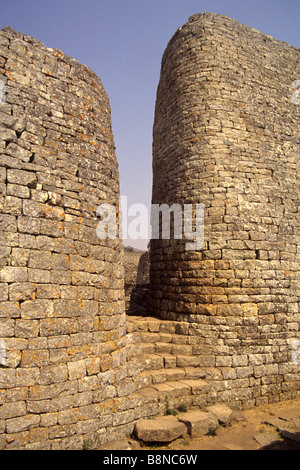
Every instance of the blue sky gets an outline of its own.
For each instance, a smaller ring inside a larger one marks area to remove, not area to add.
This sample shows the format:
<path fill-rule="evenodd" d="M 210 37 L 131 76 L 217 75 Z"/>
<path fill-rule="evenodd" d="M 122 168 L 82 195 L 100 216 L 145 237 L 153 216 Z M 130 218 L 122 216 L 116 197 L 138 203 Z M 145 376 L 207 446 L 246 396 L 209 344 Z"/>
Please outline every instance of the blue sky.
<path fill-rule="evenodd" d="M 128 197 L 128 204 L 139 203 L 149 206 L 151 201 L 152 169 L 152 131 L 156 91 L 159 78 L 161 58 L 166 45 L 179 26 L 183 25 L 192 14 L 207 11 L 224 14 L 274 37 L 300 48 L 300 0 L 103 0 L 0 0 L 0 29 L 6 24 L 45 43 L 47 47 L 56 47 L 90 67 L 100 77 L 109 96 L 112 110 L 112 121 L 120 174 L 121 194 Z M 147 242 L 143 241 L 129 243 L 134 246 L 144 248 Z"/>

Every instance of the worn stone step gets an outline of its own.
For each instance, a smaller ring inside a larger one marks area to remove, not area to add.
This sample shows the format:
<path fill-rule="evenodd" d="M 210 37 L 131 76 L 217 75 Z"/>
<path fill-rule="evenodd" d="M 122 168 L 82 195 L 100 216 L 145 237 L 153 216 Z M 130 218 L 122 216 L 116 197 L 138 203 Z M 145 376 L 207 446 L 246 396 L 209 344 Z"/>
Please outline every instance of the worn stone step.
<path fill-rule="evenodd" d="M 176 369 L 163 369 L 151 372 L 150 373 L 152 379 L 152 383 L 155 384 L 171 381 L 181 380 L 185 379 L 185 372 L 184 370 L 179 368 L 174 368 Z"/>
<path fill-rule="evenodd" d="M 205 377 L 217 380 L 222 378 L 221 368 L 211 367 L 202 367 L 202 360 L 201 356 L 185 355 L 177 355 L 167 352 L 162 347 L 162 351 L 154 352 L 152 348 L 149 352 L 146 344 L 146 348 L 139 351 L 139 362 L 141 363 L 143 370 L 173 369 L 175 368 L 186 369 L 189 374 L 188 378 L 205 378 Z"/>
<path fill-rule="evenodd" d="M 153 416 L 153 419 L 141 419 L 135 424 L 134 433 L 136 438 L 146 443 L 154 443 L 161 442 L 168 443 L 180 437 L 184 437 L 188 434 L 193 438 L 199 438 L 205 435 L 215 432 L 220 425 L 228 425 L 233 415 L 232 410 L 226 406 L 218 404 L 203 410 L 198 407 L 184 412 L 182 411 L 176 415 Z M 159 387 L 165 392 L 166 387 Z M 294 438 L 289 433 L 287 438 Z"/>
<path fill-rule="evenodd" d="M 140 336 L 143 342 L 156 343 L 156 342 L 171 343 L 173 338 L 173 335 L 169 333 L 153 332 L 137 332 L 139 333 L 135 333 Z"/>
<path fill-rule="evenodd" d="M 157 332 L 162 331 L 160 332 L 175 333 L 176 331 L 176 326 L 178 322 L 166 320 L 161 319 L 152 317 L 145 317 L 127 316 L 127 322 L 134 331 L 144 331 Z"/>
<path fill-rule="evenodd" d="M 199 341 L 199 337 L 191 336 L 192 337 L 177 334 L 173 334 L 164 332 L 134 332 L 133 335 L 134 336 L 145 342 L 158 342 L 178 344 L 194 344 Z"/>
<path fill-rule="evenodd" d="M 155 352 L 159 353 L 162 352 L 166 352 L 175 356 L 180 355 L 184 355 L 188 356 L 189 355 L 193 355 L 193 346 L 184 344 L 180 345 L 175 345 L 172 343 L 161 343 L 157 342 L 159 343 L 155 343 Z"/>
<path fill-rule="evenodd" d="M 176 363 L 177 367 L 195 367 L 199 366 L 200 361 L 199 356 L 185 355 L 179 355 L 177 356 L 176 357 Z"/>
<path fill-rule="evenodd" d="M 164 367 L 164 360 L 162 355 L 154 354 L 148 354 L 147 356 L 145 355 L 142 359 L 142 363 L 145 371 L 146 370 L 152 370 L 163 369 Z"/>
<path fill-rule="evenodd" d="M 143 409 L 140 416 L 149 416 L 150 409 L 153 415 L 164 414 L 169 411 L 173 411 L 178 410 L 182 407 L 189 409 L 194 406 L 203 408 L 215 402 L 215 393 L 214 389 L 208 382 L 201 380 L 190 380 L 168 381 L 161 383 L 153 384 L 143 387 L 140 382 L 141 378 L 138 378 L 135 384 L 136 388 L 135 392 L 131 394 L 130 399 L 133 403 L 133 407 L 139 406 L 143 402 Z M 145 381 L 144 384 L 149 384 L 148 379 L 144 376 Z M 146 408 L 148 413 L 144 414 Z"/>
<path fill-rule="evenodd" d="M 155 352 L 155 343 L 146 343 L 142 342 L 142 343 L 136 345 L 136 354 L 139 355 L 150 354 L 154 354 Z"/>
<path fill-rule="evenodd" d="M 197 380 L 189 380 L 184 379 L 180 380 L 172 381 L 167 381 L 163 383 L 154 384 L 150 387 L 154 389 L 161 395 L 166 395 L 171 398 L 178 397 L 184 395 L 196 395 L 206 393 L 210 390 L 211 386 L 209 383 L 201 379 Z"/>
<path fill-rule="evenodd" d="M 143 365 L 145 370 L 153 369 L 156 370 L 162 368 L 176 368 L 174 367 L 183 368 L 194 368 L 199 367 L 200 362 L 200 358 L 198 356 L 188 355 L 176 355 L 171 353 L 167 351 L 163 348 L 161 348 L 153 354 L 153 352 L 145 353 L 139 354 L 139 359 Z"/>
<path fill-rule="evenodd" d="M 170 343 L 160 342 L 147 343 L 146 341 L 141 343 L 137 343 L 136 348 L 136 354 L 140 355 L 153 354 L 157 353 L 160 354 L 167 354 L 175 356 L 191 356 L 198 357 L 197 346 L 191 345 L 182 344 L 182 345 Z M 205 362 L 204 365 L 210 365 Z"/>
<path fill-rule="evenodd" d="M 182 368 L 185 370 L 185 378 L 188 380 L 194 380 L 201 379 L 205 379 L 206 375 L 205 371 L 202 370 L 202 368 L 190 366 Z"/>
<path fill-rule="evenodd" d="M 179 416 L 178 420 L 183 423 L 187 425 L 188 434 L 193 438 L 198 438 L 216 430 L 218 428 L 219 424 L 218 420 L 214 414 L 208 412 L 198 411 L 190 411 L 192 412 L 185 413 Z"/>
<path fill-rule="evenodd" d="M 142 419 L 136 423 L 134 433 L 137 439 L 141 440 L 144 442 L 153 442 L 168 443 L 186 434 L 186 428 L 185 424 L 173 416 L 165 416 L 163 417 L 159 417 L 152 420 Z"/>
<path fill-rule="evenodd" d="M 178 341 L 182 341 L 178 338 L 181 337 L 184 341 L 192 336 L 193 336 L 193 342 L 199 338 L 197 333 L 197 326 L 195 329 L 195 324 L 186 322 L 166 320 L 152 317 L 143 317 L 127 316 L 127 328 L 128 332 L 132 332 L 136 333 L 145 334 L 149 333 L 156 334 L 171 334 Z"/>
<path fill-rule="evenodd" d="M 193 381 L 181 380 L 179 381 L 169 381 L 159 384 L 154 384 L 148 389 L 157 393 L 156 399 L 158 403 L 161 412 L 165 412 L 169 409 L 174 410 L 178 410 L 182 404 L 183 405 L 189 408 L 193 406 L 198 406 L 202 407 L 207 405 L 207 403 L 212 403 L 211 397 L 214 393 L 212 387 L 206 382 L 202 380 Z"/>
<path fill-rule="evenodd" d="M 172 381 L 181 380 L 195 380 L 204 379 L 206 376 L 206 372 L 198 367 L 178 367 L 176 357 L 171 355 L 159 354 L 152 354 L 139 359 L 140 368 L 137 368 L 134 359 L 128 366 L 128 370 L 132 371 L 131 376 L 142 377 L 142 382 L 147 384 L 154 383 L 161 383 L 172 380 Z"/>
<path fill-rule="evenodd" d="M 164 368 L 168 369 L 169 368 L 176 368 L 176 362 L 177 364 L 176 356 L 173 355 L 169 353 L 165 353 L 161 354 L 157 354 L 159 355 L 163 358 L 164 364 Z"/>
<path fill-rule="evenodd" d="M 169 342 L 175 344 L 198 344 L 203 341 L 199 336 L 190 334 L 189 335 L 185 335 L 178 333 L 170 333 L 162 331 L 155 332 L 151 331 L 137 331 L 133 330 L 130 334 L 131 334 L 135 342 L 164 342 L 168 343 Z"/>

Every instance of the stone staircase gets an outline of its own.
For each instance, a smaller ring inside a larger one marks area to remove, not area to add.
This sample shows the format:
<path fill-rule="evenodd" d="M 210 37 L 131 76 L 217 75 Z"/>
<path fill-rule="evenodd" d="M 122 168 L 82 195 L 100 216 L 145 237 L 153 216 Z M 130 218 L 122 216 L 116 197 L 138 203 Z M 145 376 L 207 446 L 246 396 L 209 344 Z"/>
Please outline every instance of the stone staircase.
<path fill-rule="evenodd" d="M 207 406 L 215 401 L 216 393 L 213 385 L 205 379 L 209 372 L 206 368 L 199 367 L 200 362 L 199 349 L 199 339 L 187 334 L 185 323 L 158 319 L 151 317 L 141 317 L 127 316 L 127 327 L 133 353 L 131 361 L 135 364 L 134 384 L 136 393 L 148 397 L 148 401 L 156 404 L 156 412 L 165 413 L 184 408 Z"/>

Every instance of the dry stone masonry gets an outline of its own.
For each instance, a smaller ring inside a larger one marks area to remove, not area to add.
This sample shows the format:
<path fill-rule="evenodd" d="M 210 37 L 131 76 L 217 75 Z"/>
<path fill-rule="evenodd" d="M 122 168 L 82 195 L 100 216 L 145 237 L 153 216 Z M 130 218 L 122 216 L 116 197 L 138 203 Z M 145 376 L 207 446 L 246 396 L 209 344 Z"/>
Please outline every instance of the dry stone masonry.
<path fill-rule="evenodd" d="M 2 350 L 0 372 L 0 434 L 1 448 L 33 447 L 43 441 L 45 448 L 82 447 L 82 436 L 113 422 L 108 399 L 116 396 L 116 379 L 111 371 L 126 361 L 122 247 L 120 240 L 99 240 L 96 235 L 96 208 L 102 201 L 119 206 L 119 180 L 112 133 L 109 102 L 100 80 L 91 70 L 56 49 L 49 49 L 37 40 L 6 27 L 0 31 L 0 81 L 4 84 L 5 96 L 0 108 L 0 176 L 1 180 L 0 261 L 0 334 Z"/>
<path fill-rule="evenodd" d="M 198 366 L 221 367 L 228 382 L 219 395 L 222 400 L 239 399 L 250 404 L 291 397 L 299 390 L 299 363 L 291 360 L 293 348 L 299 348 L 300 247 L 299 202 L 300 108 L 292 98 L 295 91 L 293 85 L 300 77 L 300 50 L 245 26 L 225 16 L 207 13 L 194 15 L 171 39 L 163 56 L 157 96 L 153 137 L 153 204 L 205 204 L 204 247 L 200 251 L 185 251 L 185 240 L 152 240 L 150 278 L 152 287 L 151 312 L 161 318 L 187 322 L 199 337 Z"/>
<path fill-rule="evenodd" d="M 157 96 L 153 149 L 153 204 L 205 204 L 205 241 L 202 251 L 185 251 L 185 240 L 152 240 L 151 250 L 134 263 L 135 278 L 131 277 L 132 263 L 125 263 L 121 239 L 99 240 L 96 234 L 98 206 L 104 202 L 119 207 L 119 178 L 112 131 L 109 101 L 99 78 L 88 68 L 59 50 L 50 48 L 33 38 L 6 27 L 0 31 L 0 449 L 63 449 L 102 448 L 111 441 L 141 433 L 149 439 L 175 438 L 187 432 L 198 436 L 231 419 L 231 410 L 294 397 L 299 393 L 300 336 L 299 331 L 299 106 L 295 97 L 295 82 L 300 79 L 300 51 L 221 15 L 197 14 L 175 33 L 164 54 Z M 124 279 L 129 287 L 135 285 L 133 299 L 135 316 L 125 316 Z M 161 435 L 150 438 L 143 418 L 158 418 Z M 123 264 L 130 266 L 125 277 Z"/>

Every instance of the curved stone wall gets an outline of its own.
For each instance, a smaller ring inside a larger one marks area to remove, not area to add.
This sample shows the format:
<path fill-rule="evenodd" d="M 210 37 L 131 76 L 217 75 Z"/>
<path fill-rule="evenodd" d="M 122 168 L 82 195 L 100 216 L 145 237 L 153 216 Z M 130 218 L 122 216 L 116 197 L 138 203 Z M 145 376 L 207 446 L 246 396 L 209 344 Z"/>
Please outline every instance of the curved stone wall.
<path fill-rule="evenodd" d="M 153 204 L 204 204 L 204 247 L 199 251 L 186 251 L 184 240 L 151 240 L 151 255 L 152 313 L 166 319 L 193 322 L 197 327 L 200 342 L 211 366 L 241 367 L 238 378 L 249 382 L 248 399 L 253 398 L 257 385 L 260 395 L 270 394 L 276 400 L 295 392 L 299 375 L 295 349 L 299 348 L 300 253 L 299 248 L 299 128 L 300 108 L 293 96 L 294 82 L 300 78 L 300 57 L 299 50 L 221 15 L 207 13 L 194 15 L 170 40 L 163 57 L 157 96 L 153 137 Z"/>
<path fill-rule="evenodd" d="M 98 240 L 96 209 L 103 202 L 116 206 L 118 213 L 119 197 L 118 169 L 115 155 L 108 98 L 98 77 L 89 69 L 61 52 L 7 27 L 0 31 L 0 415 L 0 449 L 70 449 L 97 448 L 111 440 L 131 435 L 138 419 L 166 412 L 168 404 L 202 406 L 220 401 L 240 408 L 297 396 L 299 389 L 299 167 L 299 102 L 296 82 L 300 77 L 299 50 L 220 15 L 200 14 L 192 17 L 172 38 L 163 57 L 161 77 L 157 95 L 153 149 L 153 204 L 205 204 L 205 235 L 203 249 L 186 250 L 186 240 L 151 240 L 151 296 L 146 288 L 145 297 L 150 299 L 152 314 L 161 318 L 125 317 L 124 294 L 123 249 L 120 239 Z"/>
<path fill-rule="evenodd" d="M 119 208 L 119 179 L 112 132 L 109 101 L 100 80 L 90 69 L 56 49 L 50 49 L 35 39 L 5 27 L 0 33 L 0 79 L 3 93 L 0 108 L 0 175 L 1 179 L 0 260 L 0 328 L 1 354 L 0 377 L 0 448 L 82 448 L 85 437 L 113 425 L 111 410 L 113 397 L 118 396 L 117 387 L 124 375 L 116 378 L 113 372 L 125 363 L 127 357 L 122 255 L 123 248 L 120 240 L 99 240 L 96 235 L 97 218 L 96 210 L 100 203 L 107 202 Z"/>

